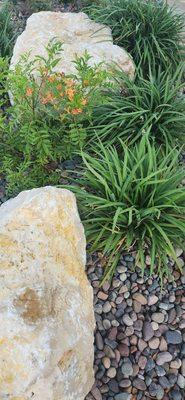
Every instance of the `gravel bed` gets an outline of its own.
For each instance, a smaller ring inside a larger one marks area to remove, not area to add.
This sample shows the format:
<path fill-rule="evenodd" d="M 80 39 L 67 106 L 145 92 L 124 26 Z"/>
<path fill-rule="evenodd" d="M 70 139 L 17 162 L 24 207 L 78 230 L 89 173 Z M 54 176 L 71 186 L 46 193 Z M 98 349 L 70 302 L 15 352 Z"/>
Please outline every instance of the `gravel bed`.
<path fill-rule="evenodd" d="M 150 264 L 150 257 L 146 255 L 146 275 L 142 277 L 140 268 L 135 267 L 135 258 L 130 255 L 123 256 L 111 284 L 107 282 L 102 286 L 100 286 L 105 260 L 96 254 L 88 257 L 87 266 L 87 274 L 94 291 L 94 306 L 96 322 L 95 341 L 95 353 L 94 368 L 96 380 L 91 392 L 86 396 L 86 400 L 147 400 L 151 399 L 164 400 L 185 400 L 185 253 L 179 248 L 176 252 L 184 274 L 174 269 L 173 261 L 169 261 L 171 272 L 170 279 L 165 279 L 162 291 L 158 276 L 148 277 L 147 270 Z M 0 175 L 0 205 L 7 200 L 5 193 L 5 181 Z M 61 164 L 63 170 L 74 167 L 69 160 Z"/>
<path fill-rule="evenodd" d="M 94 368 L 96 380 L 91 392 L 86 396 L 86 400 L 145 400 L 149 399 L 166 400 L 170 399 L 179 400 L 185 400 L 185 254 L 178 248 L 177 253 L 184 272 L 183 276 L 174 269 L 173 262 L 170 263 L 171 272 L 171 278 L 165 280 L 163 290 L 161 290 L 159 279 L 156 275 L 151 278 L 146 274 L 142 278 L 140 269 L 135 266 L 134 256 L 123 256 L 111 285 L 107 282 L 100 288 L 100 282 L 103 272 L 103 260 L 99 261 L 96 255 L 89 257 L 87 265 L 87 273 L 94 290 L 94 305 L 96 321 L 95 344 L 95 359 Z M 150 257 L 146 256 L 146 270 L 150 263 Z"/>

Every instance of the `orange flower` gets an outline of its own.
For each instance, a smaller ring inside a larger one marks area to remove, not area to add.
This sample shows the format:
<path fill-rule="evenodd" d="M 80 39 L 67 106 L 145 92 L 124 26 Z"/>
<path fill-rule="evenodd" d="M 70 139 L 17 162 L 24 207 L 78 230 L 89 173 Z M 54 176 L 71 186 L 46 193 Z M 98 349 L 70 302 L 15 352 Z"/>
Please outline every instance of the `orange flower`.
<path fill-rule="evenodd" d="M 42 104 L 46 104 L 53 101 L 55 99 L 52 93 L 51 92 L 47 92 L 45 97 L 42 98 L 41 101 Z"/>
<path fill-rule="evenodd" d="M 75 91 L 76 90 L 70 88 L 66 90 L 66 94 L 67 94 L 69 100 L 72 101 L 74 97 Z"/>
<path fill-rule="evenodd" d="M 71 79 L 67 79 L 69 80 L 66 80 L 66 84 L 69 88 L 70 87 L 74 86 L 75 82 Z"/>
<path fill-rule="evenodd" d="M 55 80 L 56 79 L 54 75 L 50 76 L 48 76 L 47 79 L 49 82 L 53 83 Z"/>
<path fill-rule="evenodd" d="M 57 84 L 57 88 L 60 92 L 62 89 L 62 85 L 60 83 L 58 86 Z"/>
<path fill-rule="evenodd" d="M 87 105 L 87 99 L 82 99 L 82 104 L 83 106 Z"/>
<path fill-rule="evenodd" d="M 82 109 L 78 108 L 76 108 L 72 110 L 71 113 L 71 114 L 76 115 L 80 114 L 81 112 L 82 114 Z"/>
<path fill-rule="evenodd" d="M 32 95 L 33 91 L 33 89 L 31 88 L 27 88 L 26 91 L 26 96 L 30 97 Z"/>

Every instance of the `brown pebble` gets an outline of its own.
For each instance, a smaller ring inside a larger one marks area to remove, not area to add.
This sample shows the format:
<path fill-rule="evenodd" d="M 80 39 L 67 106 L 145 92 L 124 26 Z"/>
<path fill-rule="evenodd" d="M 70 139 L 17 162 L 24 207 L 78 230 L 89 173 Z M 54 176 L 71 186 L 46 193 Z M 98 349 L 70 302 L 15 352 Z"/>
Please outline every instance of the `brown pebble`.
<path fill-rule="evenodd" d="M 159 338 L 155 337 L 154 337 L 149 341 L 149 345 L 150 349 L 154 350 L 159 348 L 160 341 Z"/>
<path fill-rule="evenodd" d="M 142 352 L 147 346 L 147 344 L 143 339 L 139 338 L 138 343 L 138 349 Z"/>
<path fill-rule="evenodd" d="M 108 296 L 109 295 L 101 291 L 99 291 L 97 295 L 98 298 L 102 300 L 107 300 Z"/>
<path fill-rule="evenodd" d="M 109 368 L 107 372 L 107 376 L 112 379 L 113 378 L 116 376 L 116 368 L 112 367 L 110 368 Z"/>
<path fill-rule="evenodd" d="M 110 368 L 111 363 L 109 358 L 108 357 L 104 357 L 102 360 L 102 362 L 105 368 L 108 369 Z"/>
<path fill-rule="evenodd" d="M 96 386 L 95 388 L 91 390 L 91 392 L 93 395 L 95 400 L 102 400 L 102 396 L 100 391 Z"/>
<path fill-rule="evenodd" d="M 111 340 L 115 340 L 117 335 L 117 327 L 113 327 L 112 329 L 111 327 L 110 333 L 109 331 L 108 338 Z"/>
<path fill-rule="evenodd" d="M 138 301 L 134 300 L 133 303 L 133 308 L 134 310 L 137 314 L 140 313 L 142 306 Z"/>
<path fill-rule="evenodd" d="M 147 301 L 146 297 L 145 297 L 140 293 L 136 293 L 133 295 L 133 299 L 135 300 L 142 305 L 146 305 L 147 303 Z"/>
<path fill-rule="evenodd" d="M 118 350 L 122 357 L 128 357 L 129 355 L 129 347 L 125 344 L 121 344 L 118 346 Z"/>
<path fill-rule="evenodd" d="M 147 358 L 143 356 L 142 355 L 139 359 L 138 364 L 141 369 L 144 369 L 147 363 Z"/>

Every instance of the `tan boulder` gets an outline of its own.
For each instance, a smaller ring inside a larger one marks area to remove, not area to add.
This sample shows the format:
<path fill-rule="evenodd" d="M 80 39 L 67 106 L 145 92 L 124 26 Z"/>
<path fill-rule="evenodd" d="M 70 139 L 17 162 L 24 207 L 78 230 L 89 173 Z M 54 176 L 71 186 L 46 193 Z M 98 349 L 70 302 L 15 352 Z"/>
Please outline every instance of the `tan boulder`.
<path fill-rule="evenodd" d="M 94 382 L 93 365 L 93 334 L 94 328 L 93 293 L 85 273 L 85 264 L 86 258 L 84 230 L 79 217 L 75 197 L 70 191 L 51 187 L 45 187 L 20 193 L 17 197 L 3 204 L 0 208 L 0 399 L 19 400 L 82 400 L 90 390 Z"/>
<path fill-rule="evenodd" d="M 125 50 L 118 46 L 113 44 L 113 40 L 110 28 L 104 25 L 96 23 L 90 19 L 85 13 L 71 13 L 51 12 L 47 11 L 33 14 L 28 18 L 25 31 L 19 36 L 16 42 L 11 63 L 12 67 L 17 64 L 21 55 L 30 52 L 30 59 L 33 59 L 35 55 L 47 56 L 45 48 L 50 39 L 56 38 L 63 43 L 63 50 L 61 53 L 61 59 L 55 69 L 58 72 L 63 72 L 68 74 L 75 73 L 75 67 L 74 62 L 76 55 L 81 56 L 87 51 L 92 58 L 89 60 L 89 64 L 92 65 L 103 62 L 107 65 L 107 69 L 111 62 L 115 64 L 131 77 L 133 77 L 135 69 L 133 61 L 131 57 Z"/>

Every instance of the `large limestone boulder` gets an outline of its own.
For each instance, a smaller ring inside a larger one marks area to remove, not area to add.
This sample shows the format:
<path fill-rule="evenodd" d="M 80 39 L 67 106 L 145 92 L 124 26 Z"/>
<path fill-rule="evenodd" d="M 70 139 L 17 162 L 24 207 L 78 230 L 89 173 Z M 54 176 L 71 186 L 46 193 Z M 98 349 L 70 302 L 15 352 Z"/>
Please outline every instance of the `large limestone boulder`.
<path fill-rule="evenodd" d="M 0 400 L 83 400 L 93 385 L 93 334 L 94 326 L 93 303 L 93 295 L 84 270 L 86 258 L 84 231 L 78 213 L 74 195 L 70 191 L 49 187 L 23 192 L 0 207 Z"/>
<path fill-rule="evenodd" d="M 63 43 L 63 50 L 61 54 L 61 59 L 54 71 L 68 73 L 75 73 L 75 67 L 74 62 L 76 55 L 82 56 L 86 50 L 92 57 L 88 64 L 93 65 L 103 61 L 108 65 L 115 64 L 131 77 L 133 77 L 135 68 L 132 59 L 125 50 L 116 45 L 113 45 L 113 40 L 110 28 L 94 22 L 84 13 L 71 13 L 51 12 L 41 12 L 33 14 L 28 18 L 25 31 L 19 36 L 16 42 L 11 63 L 12 67 L 17 64 L 22 54 L 31 52 L 30 59 L 37 55 L 46 56 L 46 52 L 45 48 L 49 40 L 56 38 Z"/>

